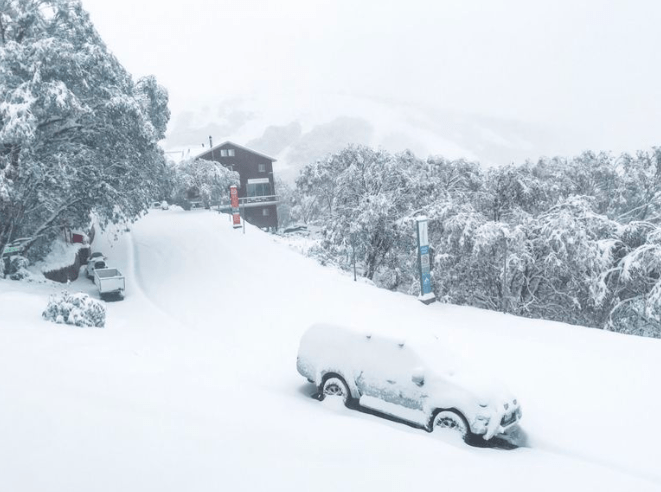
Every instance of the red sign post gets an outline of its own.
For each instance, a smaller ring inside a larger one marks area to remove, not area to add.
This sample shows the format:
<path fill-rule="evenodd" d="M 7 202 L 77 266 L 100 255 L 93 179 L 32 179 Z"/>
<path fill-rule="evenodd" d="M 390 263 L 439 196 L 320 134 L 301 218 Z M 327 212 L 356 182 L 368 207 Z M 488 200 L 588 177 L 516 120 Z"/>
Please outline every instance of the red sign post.
<path fill-rule="evenodd" d="M 237 228 L 241 227 L 241 223 L 239 209 L 239 204 L 238 189 L 236 185 L 232 185 L 230 188 L 230 196 L 231 204 L 233 219 L 233 227 Z"/>

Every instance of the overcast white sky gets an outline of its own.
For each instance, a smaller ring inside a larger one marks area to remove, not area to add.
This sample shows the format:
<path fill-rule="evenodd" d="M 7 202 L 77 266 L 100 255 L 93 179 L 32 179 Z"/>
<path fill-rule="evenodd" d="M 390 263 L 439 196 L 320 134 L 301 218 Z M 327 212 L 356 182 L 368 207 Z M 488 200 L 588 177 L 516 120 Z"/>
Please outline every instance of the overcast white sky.
<path fill-rule="evenodd" d="M 153 74 L 169 89 L 174 116 L 191 104 L 212 103 L 233 96 L 297 91 L 309 93 L 344 92 L 433 104 L 444 108 L 570 127 L 594 136 L 601 149 L 641 148 L 661 144 L 661 0 L 564 0 L 544 1 L 522 0 L 393 1 L 383 0 L 191 0 L 172 2 L 161 0 L 82 0 L 100 33 L 122 63 L 135 75 Z"/>

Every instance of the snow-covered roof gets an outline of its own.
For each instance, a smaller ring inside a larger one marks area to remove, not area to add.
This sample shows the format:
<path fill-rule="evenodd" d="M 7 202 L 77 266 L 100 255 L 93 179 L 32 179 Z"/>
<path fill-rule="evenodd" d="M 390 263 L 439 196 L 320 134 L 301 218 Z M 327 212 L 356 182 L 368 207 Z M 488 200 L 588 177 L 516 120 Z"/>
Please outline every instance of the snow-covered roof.
<path fill-rule="evenodd" d="M 197 154 L 198 150 L 199 144 L 195 145 L 190 145 L 184 146 L 170 147 L 164 150 L 167 157 L 177 163 L 184 160 L 189 158 Z"/>
<path fill-rule="evenodd" d="M 200 153 L 195 156 L 196 159 L 203 155 L 217 149 L 229 144 L 235 147 L 257 155 L 270 160 L 273 162 L 277 162 L 277 159 L 249 148 L 240 145 L 230 141 L 225 141 L 209 149 L 207 149 Z"/>

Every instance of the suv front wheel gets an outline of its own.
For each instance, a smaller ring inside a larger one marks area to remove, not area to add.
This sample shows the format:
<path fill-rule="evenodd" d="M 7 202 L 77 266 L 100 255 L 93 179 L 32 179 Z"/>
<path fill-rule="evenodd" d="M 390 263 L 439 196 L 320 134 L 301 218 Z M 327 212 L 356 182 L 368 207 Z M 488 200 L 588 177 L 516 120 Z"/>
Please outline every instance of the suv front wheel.
<path fill-rule="evenodd" d="M 472 433 L 471 432 L 467 422 L 463 415 L 454 410 L 440 410 L 433 416 L 431 428 L 434 431 L 448 429 L 457 432 L 464 441 L 470 438 Z"/>

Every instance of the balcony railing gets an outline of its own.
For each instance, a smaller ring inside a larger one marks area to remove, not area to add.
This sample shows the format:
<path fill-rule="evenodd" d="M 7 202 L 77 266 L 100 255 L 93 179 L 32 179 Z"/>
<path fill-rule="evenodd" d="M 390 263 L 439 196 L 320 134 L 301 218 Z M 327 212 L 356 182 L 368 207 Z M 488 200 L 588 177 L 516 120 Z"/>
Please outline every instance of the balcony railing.
<path fill-rule="evenodd" d="M 239 197 L 239 206 L 241 209 L 271 205 L 277 205 L 279 202 L 278 195 L 270 195 L 266 196 Z M 231 202 L 228 200 L 218 204 L 214 204 L 213 208 L 222 212 L 227 211 L 231 211 Z"/>

